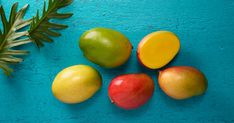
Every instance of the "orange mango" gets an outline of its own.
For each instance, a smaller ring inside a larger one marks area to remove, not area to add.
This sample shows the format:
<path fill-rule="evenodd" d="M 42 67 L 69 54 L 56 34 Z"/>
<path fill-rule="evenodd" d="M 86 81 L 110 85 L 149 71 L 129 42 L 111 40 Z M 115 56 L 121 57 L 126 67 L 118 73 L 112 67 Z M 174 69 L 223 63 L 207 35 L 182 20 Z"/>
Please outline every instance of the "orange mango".
<path fill-rule="evenodd" d="M 168 68 L 160 72 L 159 75 L 158 80 L 160 88 L 169 96 L 172 98 L 177 99 L 186 99 L 191 97 L 200 95 L 204 93 L 207 89 L 208 83 L 206 78 L 204 74 L 200 71 L 192 67 L 184 66 L 177 66 L 179 67 L 174 67 Z"/>

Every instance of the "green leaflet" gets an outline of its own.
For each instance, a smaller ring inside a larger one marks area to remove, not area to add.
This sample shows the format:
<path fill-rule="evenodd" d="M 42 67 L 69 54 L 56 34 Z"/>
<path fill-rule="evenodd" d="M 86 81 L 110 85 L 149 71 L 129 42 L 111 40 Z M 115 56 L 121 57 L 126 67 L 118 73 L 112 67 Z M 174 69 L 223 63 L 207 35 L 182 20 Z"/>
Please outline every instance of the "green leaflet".
<path fill-rule="evenodd" d="M 9 74 L 13 71 L 9 66 L 9 64 L 19 63 L 23 61 L 23 59 L 21 58 L 15 57 L 19 55 L 24 55 L 28 54 L 28 51 L 22 50 L 17 50 L 11 49 L 17 46 L 23 45 L 31 42 L 31 40 L 27 37 L 26 36 L 28 35 L 28 31 L 21 31 L 19 30 L 27 26 L 31 23 L 31 19 L 29 20 L 23 20 L 23 17 L 25 13 L 28 6 L 29 5 L 26 5 L 21 9 L 17 12 L 17 9 L 18 3 L 16 3 L 12 6 L 9 18 L 9 21 L 8 21 L 4 10 L 2 6 L 0 7 L 0 11 L 1 19 L 3 26 L 3 31 L 0 30 L 0 68 L 3 69 L 3 70 L 6 75 L 11 75 Z"/>
<path fill-rule="evenodd" d="M 44 5 L 41 18 L 39 15 L 39 11 L 38 10 L 36 16 L 33 17 L 29 32 L 30 37 L 33 41 L 38 47 L 42 47 L 44 44 L 44 42 L 53 42 L 53 41 L 50 37 L 50 36 L 57 37 L 62 35 L 56 30 L 61 30 L 67 28 L 68 26 L 60 24 L 50 22 L 51 19 L 65 19 L 70 17 L 74 14 L 70 13 L 59 13 L 57 12 L 58 10 L 71 4 L 72 2 L 72 0 L 49 0 L 48 6 L 46 9 L 46 2 L 44 2 Z"/>

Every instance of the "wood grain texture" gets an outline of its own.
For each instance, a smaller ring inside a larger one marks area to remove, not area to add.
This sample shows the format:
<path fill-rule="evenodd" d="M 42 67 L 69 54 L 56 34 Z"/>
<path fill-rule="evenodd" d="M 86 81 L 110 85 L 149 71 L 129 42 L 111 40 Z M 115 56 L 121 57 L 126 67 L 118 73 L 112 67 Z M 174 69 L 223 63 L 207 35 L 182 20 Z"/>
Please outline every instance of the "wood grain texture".
<path fill-rule="evenodd" d="M 16 122 L 27 123 L 125 123 L 153 123 L 151 122 L 162 123 L 229 123 L 234 122 L 234 66 L 233 68 L 234 59 L 233 55 L 234 49 L 234 0 L 74 0 L 75 2 L 69 7 L 61 11 L 75 13 L 72 18 L 59 22 L 70 25 L 68 29 L 62 31 L 62 36 L 58 38 L 54 38 L 55 42 L 52 44 L 48 44 L 39 51 L 34 45 L 29 45 L 22 47 L 31 51 L 30 55 L 25 57 L 25 61 L 19 65 L 14 66 L 15 71 L 11 78 L 7 78 L 0 71 L 0 123 L 12 123 Z M 169 66 L 187 65 L 197 67 L 205 73 L 210 83 L 206 95 L 182 101 L 176 101 L 169 98 L 159 89 L 156 78 L 157 76 L 157 71 L 148 70 L 138 64 L 136 56 L 136 48 L 141 39 L 146 35 L 157 30 L 167 30 L 172 31 L 178 35 L 181 41 L 181 49 L 179 54 L 173 62 Z M 84 58 L 78 46 L 78 40 L 80 36 L 84 31 L 94 27 L 109 27 L 120 31 L 126 35 L 132 43 L 134 48 L 130 60 L 122 67 L 115 69 L 104 69 L 90 62 Z M 101 90 L 91 99 L 81 104 L 73 105 L 62 104 L 54 98 L 51 92 L 51 86 L 53 79 L 58 72 L 64 68 L 76 64 L 85 64 L 90 65 L 98 69 L 101 73 L 103 77 L 103 85 Z M 150 75 L 154 78 L 156 86 L 155 92 L 153 98 L 145 105 L 137 110 L 127 111 L 118 108 L 110 103 L 107 94 L 107 88 L 109 83 L 114 76 L 124 73 L 135 73 L 137 72 L 144 72 Z M 18 0 L 20 8 L 25 4 L 31 4 L 26 16 L 28 18 L 35 14 L 37 8 L 42 8 L 43 1 L 39 0 Z M 4 6 L 8 13 L 12 4 L 17 0 L 0 0 L 0 4 Z"/>

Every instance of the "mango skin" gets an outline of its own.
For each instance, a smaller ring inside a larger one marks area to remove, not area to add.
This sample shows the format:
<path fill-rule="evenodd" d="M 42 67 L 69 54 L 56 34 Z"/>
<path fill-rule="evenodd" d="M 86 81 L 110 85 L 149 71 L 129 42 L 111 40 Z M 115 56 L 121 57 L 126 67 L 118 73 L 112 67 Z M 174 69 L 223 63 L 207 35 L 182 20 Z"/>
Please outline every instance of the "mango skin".
<path fill-rule="evenodd" d="M 169 96 L 172 98 L 180 100 L 185 99 L 192 98 L 190 97 L 201 95 L 207 90 L 208 83 L 206 78 L 204 74 L 200 71 L 192 67 L 184 66 L 177 66 L 179 67 L 174 67 L 168 68 L 160 72 L 159 75 L 158 80 L 160 88 Z"/>
<path fill-rule="evenodd" d="M 138 108 L 143 105 L 152 97 L 154 90 L 154 82 L 152 78 L 146 74 L 142 73 L 137 73 L 139 74 L 126 74 L 115 77 L 111 82 L 108 88 L 108 94 L 111 101 L 113 103 L 119 107 L 125 109 L 125 110 L 129 110 Z"/>
<path fill-rule="evenodd" d="M 82 50 L 85 57 L 94 63 L 95 63 L 103 67 L 110 68 L 112 68 L 117 67 L 123 64 L 127 61 L 131 54 L 132 48 L 132 46 L 128 39 L 122 34 L 119 32 L 111 29 L 105 28 L 95 28 L 85 32 L 80 38 L 79 45 L 80 49 Z"/>
<path fill-rule="evenodd" d="M 102 83 L 102 78 L 99 72 L 95 69 L 89 66 L 85 65 L 76 65 L 64 69 L 60 72 L 58 73 L 53 82 L 52 87 L 52 91 L 54 96 L 59 100 L 64 103 L 70 104 L 74 104 L 83 102 L 87 100 L 93 96 L 101 87 Z"/>

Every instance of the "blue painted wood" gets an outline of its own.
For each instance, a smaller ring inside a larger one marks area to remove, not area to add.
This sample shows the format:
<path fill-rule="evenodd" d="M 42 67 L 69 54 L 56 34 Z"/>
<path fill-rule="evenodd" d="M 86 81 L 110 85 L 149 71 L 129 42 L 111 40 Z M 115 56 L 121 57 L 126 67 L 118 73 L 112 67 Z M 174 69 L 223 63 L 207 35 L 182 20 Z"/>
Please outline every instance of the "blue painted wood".
<path fill-rule="evenodd" d="M 121 123 L 119 122 L 150 123 L 154 122 L 163 123 L 227 123 L 234 122 L 234 71 L 233 67 L 234 59 L 233 55 L 234 49 L 234 0 L 146 0 L 76 0 L 71 6 L 61 11 L 74 12 L 74 17 L 60 22 L 68 24 L 70 27 L 62 32 L 63 36 L 55 39 L 54 44 L 48 44 L 39 51 L 33 44 L 21 47 L 31 51 L 30 55 L 25 57 L 25 61 L 19 65 L 14 66 L 15 71 L 11 78 L 5 77 L 1 72 L 0 77 L 0 122 L 7 123 L 17 122 L 28 123 L 101 123 Z M 139 42 L 144 36 L 156 30 L 169 30 L 174 32 L 181 38 L 181 50 L 179 54 L 169 66 L 182 65 L 188 65 L 196 67 L 202 70 L 206 75 L 209 81 L 209 85 L 207 93 L 203 96 L 193 98 L 188 100 L 180 101 L 173 100 L 168 97 L 159 89 L 156 78 L 158 72 L 145 69 L 138 64 L 136 57 L 136 49 Z M 108 70 L 95 65 L 84 58 L 77 44 L 79 37 L 84 31 L 94 27 L 109 27 L 123 32 L 131 41 L 134 47 L 131 58 L 128 63 L 119 68 Z M 56 74 L 64 68 L 76 64 L 85 64 L 93 66 L 100 71 L 103 77 L 103 85 L 101 90 L 91 99 L 81 104 L 73 105 L 68 105 L 61 103 L 54 98 L 51 92 L 51 84 Z M 152 76 L 155 80 L 156 88 L 153 98 L 145 105 L 137 110 L 125 111 L 116 107 L 110 103 L 107 94 L 107 88 L 110 81 L 114 76 L 124 73 L 135 73 L 138 72 L 145 72 Z M 30 8 L 27 13 L 26 18 L 35 15 L 36 9 L 41 8 L 43 1 L 37 0 L 19 0 L 21 8 L 25 4 L 30 4 Z M 11 5 L 18 0 L 0 0 L 0 4 L 6 8 L 8 13 Z"/>

